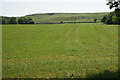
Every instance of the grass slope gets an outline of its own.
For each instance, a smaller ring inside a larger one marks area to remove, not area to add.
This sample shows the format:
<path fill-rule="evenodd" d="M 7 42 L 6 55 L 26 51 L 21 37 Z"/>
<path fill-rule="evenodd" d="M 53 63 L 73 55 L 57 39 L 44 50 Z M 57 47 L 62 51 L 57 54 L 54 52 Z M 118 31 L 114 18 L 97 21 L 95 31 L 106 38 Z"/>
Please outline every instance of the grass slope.
<path fill-rule="evenodd" d="M 99 23 L 100 21 L 103 16 L 109 14 L 107 13 L 47 13 L 45 14 L 38 14 L 26 15 L 33 18 L 32 19 L 36 22 L 34 23 L 60 23 L 60 21 L 67 22 L 94 22 L 94 19 L 97 18 Z"/>
<path fill-rule="evenodd" d="M 118 26 L 116 25 L 108 25 L 88 23 L 84 24 L 54 24 L 48 25 L 50 24 L 29 25 L 3 25 L 3 61 L 3 70 L 2 74 L 3 78 L 14 78 L 18 77 L 27 78 L 66 78 L 72 77 L 79 78 L 77 77 L 83 78 L 90 77 L 117 77 L 118 63 Z"/>

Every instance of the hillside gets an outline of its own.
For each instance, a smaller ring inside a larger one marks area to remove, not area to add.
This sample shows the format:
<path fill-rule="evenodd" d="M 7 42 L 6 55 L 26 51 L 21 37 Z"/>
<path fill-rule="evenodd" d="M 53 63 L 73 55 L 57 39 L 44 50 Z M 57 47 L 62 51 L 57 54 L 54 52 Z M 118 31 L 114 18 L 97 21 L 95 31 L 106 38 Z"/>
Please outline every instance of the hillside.
<path fill-rule="evenodd" d="M 94 22 L 94 19 L 97 18 L 97 22 L 100 22 L 101 18 L 109 13 L 106 13 L 108 12 L 104 13 L 52 13 L 40 14 L 36 14 L 26 15 L 26 17 L 31 17 L 34 21 L 36 23 L 60 23 L 60 21 L 67 22 Z"/>

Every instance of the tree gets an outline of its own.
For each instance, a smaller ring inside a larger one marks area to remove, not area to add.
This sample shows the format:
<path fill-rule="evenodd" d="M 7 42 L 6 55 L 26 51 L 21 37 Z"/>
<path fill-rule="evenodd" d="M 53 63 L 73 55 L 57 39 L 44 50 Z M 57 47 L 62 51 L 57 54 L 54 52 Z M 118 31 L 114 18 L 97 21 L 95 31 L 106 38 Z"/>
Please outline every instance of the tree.
<path fill-rule="evenodd" d="M 2 24 L 10 24 L 10 18 L 8 17 L 2 17 Z"/>
<path fill-rule="evenodd" d="M 115 16 L 112 17 L 112 22 L 115 24 L 120 24 L 120 18 Z"/>
<path fill-rule="evenodd" d="M 2 24 L 2 17 L 0 15 L 0 24 Z"/>
<path fill-rule="evenodd" d="M 96 24 L 97 19 L 95 17 L 94 21 Z"/>
<path fill-rule="evenodd" d="M 115 13 L 117 17 L 120 17 L 120 9 L 115 9 Z"/>
<path fill-rule="evenodd" d="M 111 9 L 115 7 L 115 15 L 118 17 L 120 17 L 120 0 L 106 0 L 108 1 L 107 6 L 108 4 L 110 9 Z"/>
<path fill-rule="evenodd" d="M 28 24 L 34 24 L 34 20 L 33 22 L 32 18 L 28 17 Z"/>
<path fill-rule="evenodd" d="M 32 18 L 28 17 L 20 17 L 18 20 L 18 24 L 34 24 L 34 20 L 33 22 Z"/>
<path fill-rule="evenodd" d="M 120 24 L 120 0 L 106 0 L 108 1 L 107 6 L 108 4 L 110 9 L 111 9 L 115 7 L 115 11 L 111 12 L 106 16 L 104 16 L 102 20 L 100 21 L 105 23 L 108 24 Z"/>
<path fill-rule="evenodd" d="M 101 23 L 102 21 L 104 24 L 107 19 L 107 15 L 105 16 L 101 19 Z"/>
<path fill-rule="evenodd" d="M 107 24 L 113 24 L 112 19 L 108 18 L 105 22 Z"/>
<path fill-rule="evenodd" d="M 117 0 L 106 0 L 108 1 L 107 5 L 109 5 L 109 8 L 112 9 L 114 7 L 119 8 L 120 2 L 120 0 L 115 1 Z"/>
<path fill-rule="evenodd" d="M 22 17 L 21 16 L 18 20 L 18 24 L 24 24 L 24 18 Z"/>
<path fill-rule="evenodd" d="M 12 24 L 17 24 L 16 18 L 15 17 L 11 17 L 9 23 Z"/>
<path fill-rule="evenodd" d="M 6 24 L 7 22 L 5 18 L 3 16 L 2 18 L 2 24 Z"/>

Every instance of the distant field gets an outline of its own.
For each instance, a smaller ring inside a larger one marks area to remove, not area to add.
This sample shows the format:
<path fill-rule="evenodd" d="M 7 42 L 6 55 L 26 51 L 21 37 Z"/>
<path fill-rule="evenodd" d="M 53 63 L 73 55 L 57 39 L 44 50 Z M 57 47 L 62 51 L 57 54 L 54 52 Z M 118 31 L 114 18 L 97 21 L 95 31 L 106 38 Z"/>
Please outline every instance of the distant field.
<path fill-rule="evenodd" d="M 3 47 L 2 46 L 3 54 L 2 53 L 3 60 L 2 58 L 3 65 L 3 70 L 2 74 L 3 78 L 20 78 L 18 77 L 25 78 L 68 78 L 72 77 L 77 78 L 92 78 L 107 77 L 111 78 L 113 77 L 117 77 L 118 63 L 118 26 L 116 25 L 106 25 L 99 23 L 82 23 L 80 24 L 49 24 L 27 25 L 3 25 L 2 29 L 3 35 L 2 33 L 3 43 L 2 41 Z"/>
<path fill-rule="evenodd" d="M 34 20 L 35 23 L 60 23 L 60 21 L 67 22 L 94 22 L 94 19 L 97 18 L 97 22 L 100 22 L 102 17 L 108 14 L 107 12 L 105 13 L 50 13 L 42 14 L 38 14 L 26 15 L 30 17 Z"/>

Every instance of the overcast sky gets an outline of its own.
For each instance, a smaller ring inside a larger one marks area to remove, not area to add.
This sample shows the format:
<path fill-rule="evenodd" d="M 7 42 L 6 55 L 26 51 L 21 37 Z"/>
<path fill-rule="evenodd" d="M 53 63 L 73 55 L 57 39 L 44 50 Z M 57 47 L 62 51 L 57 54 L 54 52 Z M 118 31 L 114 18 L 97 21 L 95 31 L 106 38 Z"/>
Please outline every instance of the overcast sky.
<path fill-rule="evenodd" d="M 89 13 L 100 12 L 108 12 L 112 11 L 108 8 L 110 7 L 106 5 L 106 0 L 0 0 L 0 15 L 7 16 L 22 16 L 30 14 L 39 13 L 55 13 L 53 12 L 60 13 L 86 13 L 87 11 L 87 13 L 91 12 Z"/>

